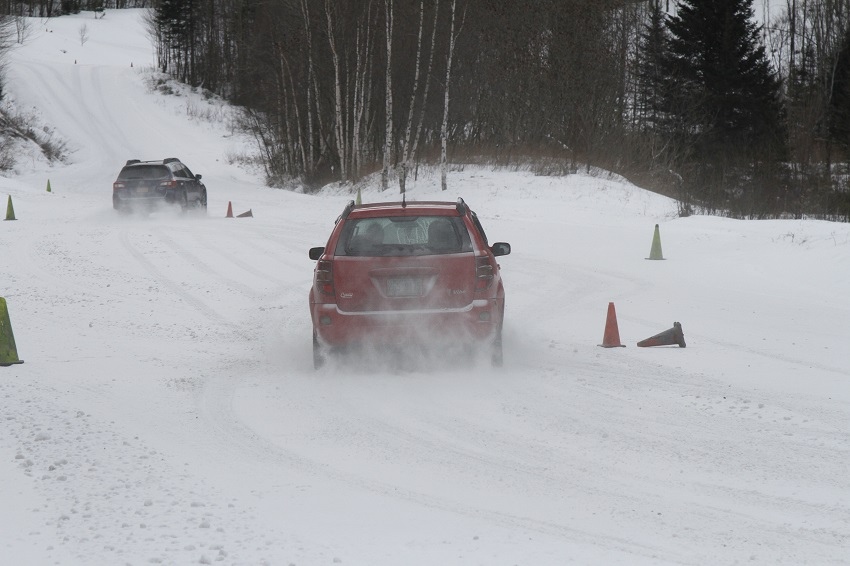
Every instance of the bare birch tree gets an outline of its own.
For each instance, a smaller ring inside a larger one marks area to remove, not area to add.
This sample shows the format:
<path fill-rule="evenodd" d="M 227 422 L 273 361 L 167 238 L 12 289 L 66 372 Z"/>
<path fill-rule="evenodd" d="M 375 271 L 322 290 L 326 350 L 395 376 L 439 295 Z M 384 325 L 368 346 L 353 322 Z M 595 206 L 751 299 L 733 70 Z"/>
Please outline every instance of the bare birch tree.
<path fill-rule="evenodd" d="M 318 114 L 318 97 L 315 88 L 315 75 L 313 54 L 312 47 L 312 36 L 310 22 L 310 15 L 307 0 L 302 0 L 301 5 L 301 9 L 304 21 L 305 45 L 307 72 L 307 81 L 304 89 L 304 93 L 306 97 L 306 113 L 307 127 L 306 140 L 308 147 L 305 167 L 305 171 L 312 172 L 316 164 L 314 122 L 313 108 L 315 100 L 316 110 Z"/>
<path fill-rule="evenodd" d="M 328 37 L 334 70 L 335 114 L 335 124 L 336 148 L 339 161 L 340 171 L 340 178 L 344 180 L 348 178 L 346 166 L 346 140 L 344 128 L 345 122 L 343 115 L 343 108 L 340 60 L 336 46 L 331 4 L 331 0 L 325 0 L 325 9 L 327 20 Z"/>
<path fill-rule="evenodd" d="M 444 98 L 443 117 L 441 129 L 441 187 L 443 191 L 447 190 L 447 174 L 448 170 L 447 157 L 448 129 L 448 113 L 450 96 L 451 72 L 453 58 L 456 38 L 455 33 L 456 0 L 452 0 L 451 9 L 451 20 L 449 38 Z"/>
<path fill-rule="evenodd" d="M 428 68 L 424 88 L 421 107 L 415 133 L 413 137 L 412 146 L 408 160 L 408 172 L 410 160 L 416 156 L 419 142 L 424 124 L 431 81 L 433 66 L 436 50 L 436 42 L 440 0 L 435 0 L 434 13 Z"/>
<path fill-rule="evenodd" d="M 424 22 L 425 5 L 424 0 L 420 0 L 419 21 L 417 39 L 417 47 L 415 56 L 414 77 L 413 87 L 411 92 L 408 115 L 405 130 L 405 134 L 401 141 L 402 149 L 402 157 L 400 161 L 399 182 L 400 193 L 406 193 L 406 182 L 409 165 L 411 138 L 413 131 L 413 122 L 416 99 L 419 88 L 420 72 L 420 66 L 422 50 L 422 41 Z"/>
<path fill-rule="evenodd" d="M 368 125 L 370 121 L 370 114 L 372 63 L 373 28 L 371 24 L 372 2 L 370 1 L 367 5 L 364 19 L 358 26 L 355 42 L 356 57 L 355 66 L 355 78 L 354 91 L 351 97 L 353 101 L 352 116 L 352 173 L 356 176 L 360 175 L 364 163 L 365 149 L 368 145 Z"/>
<path fill-rule="evenodd" d="M 287 165 L 286 170 L 292 171 L 292 162 L 295 150 L 292 135 L 292 128 L 290 123 L 289 104 L 287 93 L 286 80 L 285 58 L 279 44 L 274 46 L 278 51 L 278 69 L 276 73 L 277 90 L 276 91 L 276 112 L 278 119 L 278 137 L 284 140 L 285 151 L 283 157 Z"/>
<path fill-rule="evenodd" d="M 298 91 L 294 82 L 292 70 L 287 57 L 284 53 L 281 57 L 285 67 L 289 81 L 289 89 L 291 93 L 291 105 L 293 109 L 295 120 L 294 129 L 296 133 L 298 157 L 300 157 L 300 163 L 296 172 L 303 173 L 307 170 L 307 147 L 310 141 L 304 139 L 304 131 L 298 103 Z"/>
<path fill-rule="evenodd" d="M 16 28 L 16 42 L 19 44 L 23 44 L 26 39 L 29 35 L 31 29 L 31 25 L 30 20 L 22 16 L 14 16 L 14 20 Z"/>
<path fill-rule="evenodd" d="M 388 180 L 391 161 L 391 155 L 393 139 L 393 121 L 392 98 L 392 40 L 393 18 L 393 0 L 385 0 L 386 26 L 386 67 L 385 72 L 386 79 L 385 112 L 385 136 L 383 162 L 383 166 L 381 175 L 382 189 L 386 190 L 389 184 Z"/>

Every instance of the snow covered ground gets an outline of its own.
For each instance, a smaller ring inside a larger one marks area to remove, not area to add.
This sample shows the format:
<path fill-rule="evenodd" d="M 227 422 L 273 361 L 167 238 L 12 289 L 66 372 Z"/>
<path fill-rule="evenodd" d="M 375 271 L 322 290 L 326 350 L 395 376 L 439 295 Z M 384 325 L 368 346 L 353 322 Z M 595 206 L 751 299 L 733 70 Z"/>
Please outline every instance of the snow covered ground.
<path fill-rule="evenodd" d="M 11 54 L 8 91 L 18 104 L 69 143 L 68 163 L 50 166 L 33 154 L 0 183 L 2 211 L 11 195 L 17 221 L 0 221 L 0 294 L 7 303 L 21 364 L 0 368 L 0 563 L 37 565 L 194 564 L 559 566 L 565 564 L 850 564 L 850 225 L 813 221 L 740 221 L 710 217 L 676 218 L 674 202 L 613 178 L 580 175 L 553 177 L 469 167 L 450 173 L 448 193 L 439 192 L 439 177 L 425 174 L 413 183 L 407 198 L 463 198 L 478 212 L 491 240 L 511 242 L 514 253 L 500 260 L 507 289 L 504 368 L 415 365 L 395 372 L 379 365 L 312 367 L 307 295 L 313 271 L 307 248 L 322 245 L 352 190 L 338 187 L 315 197 L 264 187 L 260 178 L 230 163 L 246 146 L 227 128 L 226 109 L 197 95 L 166 96 L 147 87 L 154 55 L 138 10 L 34 21 L 29 41 Z M 209 191 L 209 214 L 183 216 L 171 211 L 127 219 L 111 209 L 111 184 L 125 159 L 178 156 L 203 177 Z M 667 329 L 681 321 L 688 347 L 636 348 L 636 342 Z M 623 348 L 601 348 L 608 303 L 614 301 Z M 648 261 L 655 223 L 659 224 L 664 261 Z M 363 201 L 397 199 L 372 182 L 363 188 Z M 228 202 L 236 214 L 251 209 L 254 218 L 225 219 Z M 80 45 L 80 25 L 86 24 L 89 40 Z"/>

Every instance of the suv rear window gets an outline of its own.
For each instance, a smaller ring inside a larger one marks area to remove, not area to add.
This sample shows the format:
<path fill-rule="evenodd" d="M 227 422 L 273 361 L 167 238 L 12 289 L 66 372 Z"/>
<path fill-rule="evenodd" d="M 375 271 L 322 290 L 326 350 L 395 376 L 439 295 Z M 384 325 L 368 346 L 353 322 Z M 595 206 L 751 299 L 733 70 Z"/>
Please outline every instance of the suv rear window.
<path fill-rule="evenodd" d="M 345 223 L 334 253 L 338 256 L 391 256 L 424 255 L 471 252 L 472 248 L 469 235 L 461 218 L 445 216 L 400 216 L 392 217 L 349 219 Z"/>
<path fill-rule="evenodd" d="M 156 179 L 168 177 L 170 176 L 170 170 L 165 165 L 137 165 L 123 168 L 119 174 L 118 179 L 121 180 L 146 179 Z"/>

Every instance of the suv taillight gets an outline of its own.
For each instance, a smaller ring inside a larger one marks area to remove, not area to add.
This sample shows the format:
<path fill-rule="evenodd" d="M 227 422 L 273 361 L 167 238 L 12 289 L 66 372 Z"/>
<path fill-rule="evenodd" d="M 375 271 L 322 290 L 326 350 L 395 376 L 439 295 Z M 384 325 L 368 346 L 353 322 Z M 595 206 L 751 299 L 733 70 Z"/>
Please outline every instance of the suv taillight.
<path fill-rule="evenodd" d="M 117 181 L 113 183 L 113 190 L 115 191 L 121 189 L 122 189 L 125 187 L 125 183 Z"/>
<path fill-rule="evenodd" d="M 494 276 L 494 267 L 489 256 L 476 257 L 476 277 L 475 290 L 480 291 L 489 288 L 492 283 Z"/>
<path fill-rule="evenodd" d="M 318 261 L 315 273 L 315 284 L 317 289 L 323 294 L 333 296 L 335 293 L 333 281 L 333 277 L 332 262 L 327 260 Z"/>
<path fill-rule="evenodd" d="M 170 188 L 174 188 L 177 186 L 177 182 L 174 180 L 166 180 L 168 181 L 163 181 L 159 183 L 160 188 L 161 187 Z"/>

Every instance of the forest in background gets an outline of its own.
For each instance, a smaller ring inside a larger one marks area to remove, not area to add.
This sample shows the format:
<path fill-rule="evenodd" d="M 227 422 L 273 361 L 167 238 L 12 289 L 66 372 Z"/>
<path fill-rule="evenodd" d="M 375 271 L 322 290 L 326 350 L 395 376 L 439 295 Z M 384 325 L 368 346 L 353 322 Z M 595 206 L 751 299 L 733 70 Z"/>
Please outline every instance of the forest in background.
<path fill-rule="evenodd" d="M 444 175 L 450 165 L 481 163 L 528 168 L 540 174 L 566 174 L 594 166 L 622 175 L 638 185 L 678 199 L 681 215 L 707 213 L 743 218 L 812 217 L 850 222 L 850 0 L 773 0 L 771 18 L 764 26 L 754 20 L 752 0 L 516 0 L 509 2 L 461 0 L 0 0 L 5 32 L 13 41 L 19 19 L 122 8 L 152 8 L 148 22 L 160 70 L 178 80 L 220 96 L 243 109 L 240 127 L 253 136 L 270 185 L 316 188 L 333 181 L 353 181 L 380 171 L 384 184 L 397 183 L 401 193 L 419 165 L 439 166 Z"/>

